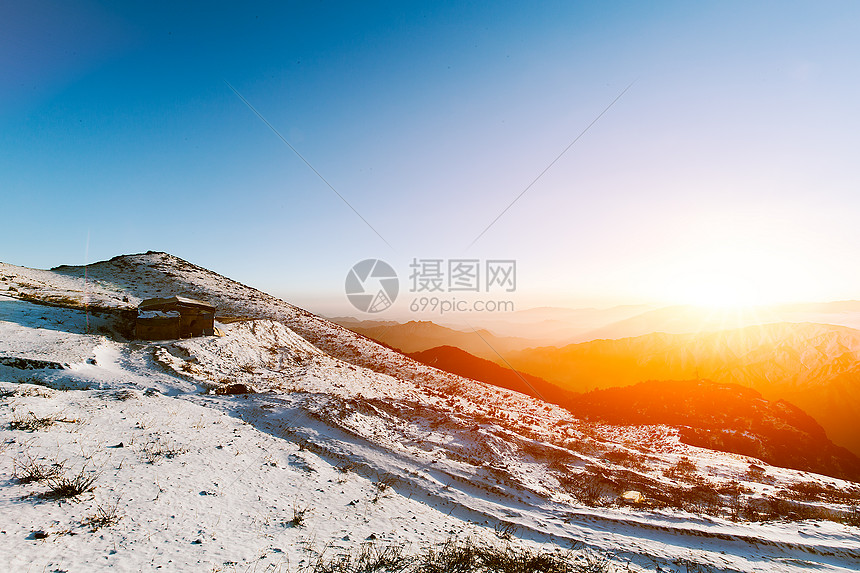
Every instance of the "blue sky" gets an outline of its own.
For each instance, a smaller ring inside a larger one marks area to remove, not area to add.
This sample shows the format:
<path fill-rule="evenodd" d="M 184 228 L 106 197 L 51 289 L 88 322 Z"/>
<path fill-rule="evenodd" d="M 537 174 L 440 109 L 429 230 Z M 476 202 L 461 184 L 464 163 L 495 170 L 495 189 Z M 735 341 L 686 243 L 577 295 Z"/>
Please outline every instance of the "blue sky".
<path fill-rule="evenodd" d="M 538 2 L 444 2 L 229 4 L 19 2 L 0 7 L 0 193 L 4 213 L 0 236 L 0 261 L 36 267 L 99 260 L 123 253 L 163 250 L 323 312 L 345 303 L 342 283 L 352 263 L 380 256 L 405 275 L 412 257 L 517 258 L 520 305 L 646 302 L 700 302 L 727 292 L 741 301 L 768 302 L 860 298 L 859 225 L 860 73 L 860 5 L 852 2 Z M 469 243 L 632 81 L 632 88 L 472 247 Z M 225 84 L 233 85 L 393 246 L 385 245 Z"/>

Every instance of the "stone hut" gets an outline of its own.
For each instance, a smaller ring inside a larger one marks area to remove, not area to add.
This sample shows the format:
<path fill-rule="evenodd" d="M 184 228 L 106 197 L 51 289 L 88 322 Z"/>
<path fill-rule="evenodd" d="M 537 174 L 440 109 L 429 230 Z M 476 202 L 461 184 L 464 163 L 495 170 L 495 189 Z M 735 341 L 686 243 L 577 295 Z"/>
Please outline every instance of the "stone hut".
<path fill-rule="evenodd" d="M 214 323 L 215 307 L 209 303 L 181 296 L 173 296 L 168 298 L 155 298 L 142 301 L 138 307 L 138 314 L 135 326 L 135 335 L 137 339 L 152 340 L 160 340 L 215 335 Z"/>

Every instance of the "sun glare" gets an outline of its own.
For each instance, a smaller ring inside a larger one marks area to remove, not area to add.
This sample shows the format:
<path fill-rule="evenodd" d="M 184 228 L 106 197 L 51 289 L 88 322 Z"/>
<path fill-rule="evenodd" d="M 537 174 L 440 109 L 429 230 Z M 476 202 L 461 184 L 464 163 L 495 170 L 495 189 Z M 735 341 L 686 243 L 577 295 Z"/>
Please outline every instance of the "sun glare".
<path fill-rule="evenodd" d="M 729 309 L 739 309 L 785 303 L 801 297 L 809 279 L 797 275 L 797 261 L 791 259 L 785 251 L 776 249 L 765 242 L 750 240 L 724 240 L 705 244 L 691 245 L 681 253 L 650 268 L 648 282 L 655 297 L 671 304 L 692 305 L 716 310 Z"/>
<path fill-rule="evenodd" d="M 770 301 L 763 300 L 762 294 L 755 285 L 739 277 L 714 273 L 689 276 L 679 284 L 674 297 L 680 303 L 714 309 L 744 308 L 768 303 Z"/>
<path fill-rule="evenodd" d="M 791 223 L 799 214 L 787 207 L 777 212 L 762 206 L 751 205 L 741 212 L 714 210 L 709 217 L 688 219 L 680 211 L 666 232 L 657 234 L 646 252 L 643 247 L 630 289 L 638 290 L 642 298 L 666 305 L 690 305 L 714 310 L 759 308 L 797 302 L 833 298 L 825 289 L 835 287 L 822 285 L 822 276 L 834 276 L 835 272 L 844 272 L 844 265 L 834 266 L 827 256 L 835 247 L 821 242 L 821 238 L 810 230 L 800 229 Z"/>

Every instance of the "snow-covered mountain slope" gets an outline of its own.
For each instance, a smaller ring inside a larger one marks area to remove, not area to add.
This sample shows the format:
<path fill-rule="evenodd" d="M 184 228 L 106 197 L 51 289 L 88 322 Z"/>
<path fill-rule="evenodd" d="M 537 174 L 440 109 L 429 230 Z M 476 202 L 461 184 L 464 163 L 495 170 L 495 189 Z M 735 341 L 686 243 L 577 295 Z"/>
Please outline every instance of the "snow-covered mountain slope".
<path fill-rule="evenodd" d="M 0 534 L 0 562 L 5 570 L 99 570 L 114 566 L 129 570 L 296 570 L 313 562 L 315 552 L 340 553 L 368 540 L 418 548 L 458 535 L 500 544 L 512 543 L 552 551 L 574 547 L 607 556 L 618 570 L 709 571 L 853 571 L 860 567 L 860 530 L 854 510 L 860 497 L 856 484 L 762 464 L 755 460 L 683 445 L 674 429 L 659 426 L 621 427 L 583 423 L 561 408 L 519 394 L 437 371 L 277 299 L 168 255 L 154 253 L 115 258 L 89 267 L 38 271 L 0 264 Z M 224 336 L 150 342 L 124 340 L 115 315 L 89 316 L 84 307 L 128 309 L 145 297 L 172 294 L 193 296 L 216 303 Z M 76 495 L 58 487 L 90 477 L 95 489 Z M 256 393 L 223 394 L 241 384 L 256 389 Z M 37 304 L 46 299 L 69 307 Z M 621 495 L 632 489 L 645 496 Z"/>
<path fill-rule="evenodd" d="M 406 378 L 434 378 L 435 370 L 424 367 L 359 335 L 270 295 L 237 282 L 166 253 L 149 252 L 144 254 L 122 256 L 87 266 L 62 266 L 50 271 L 36 270 L 0 263 L 0 294 L 5 288 L 13 288 L 15 296 L 62 304 L 87 305 L 98 308 L 134 309 L 140 301 L 147 298 L 177 294 L 205 300 L 216 305 L 220 317 L 268 318 L 282 322 L 324 352 L 356 364 Z"/>

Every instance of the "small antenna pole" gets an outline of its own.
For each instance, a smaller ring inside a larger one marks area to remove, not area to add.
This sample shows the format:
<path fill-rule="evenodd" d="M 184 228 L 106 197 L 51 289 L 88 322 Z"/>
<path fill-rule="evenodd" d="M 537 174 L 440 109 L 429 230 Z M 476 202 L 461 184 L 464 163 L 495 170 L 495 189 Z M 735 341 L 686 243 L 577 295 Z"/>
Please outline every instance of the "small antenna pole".
<path fill-rule="evenodd" d="M 86 333 L 89 334 L 90 332 L 90 325 L 88 307 L 88 253 L 90 236 L 90 232 L 88 229 L 85 251 L 85 285 L 83 301 L 85 307 L 86 321 Z"/>

